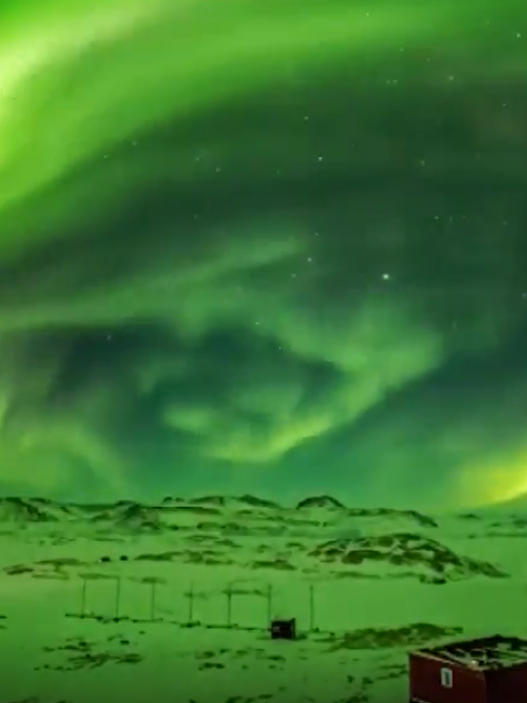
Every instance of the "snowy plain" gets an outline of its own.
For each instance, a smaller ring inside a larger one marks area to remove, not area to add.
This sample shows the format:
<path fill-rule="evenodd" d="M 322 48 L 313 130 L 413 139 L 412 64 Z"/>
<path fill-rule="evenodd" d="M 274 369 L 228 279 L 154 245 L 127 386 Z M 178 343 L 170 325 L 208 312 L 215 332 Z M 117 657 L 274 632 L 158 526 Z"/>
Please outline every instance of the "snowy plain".
<path fill-rule="evenodd" d="M 524 556 L 527 533 L 527 510 L 479 511 L 461 515 L 435 516 L 413 511 L 352 509 L 325 495 L 306 500 L 293 507 L 282 507 L 249 495 L 238 498 L 208 496 L 191 499 L 166 498 L 156 507 L 125 501 L 110 505 L 61 504 L 41 499 L 0 498 L 0 651 L 4 665 L 0 703 L 148 703 L 247 703 L 254 701 L 337 703 L 393 703 L 407 701 L 407 657 L 411 650 L 440 642 L 500 633 L 527 637 L 527 562 Z M 271 640 L 268 630 L 270 619 L 295 617 L 299 636 L 295 641 Z"/>

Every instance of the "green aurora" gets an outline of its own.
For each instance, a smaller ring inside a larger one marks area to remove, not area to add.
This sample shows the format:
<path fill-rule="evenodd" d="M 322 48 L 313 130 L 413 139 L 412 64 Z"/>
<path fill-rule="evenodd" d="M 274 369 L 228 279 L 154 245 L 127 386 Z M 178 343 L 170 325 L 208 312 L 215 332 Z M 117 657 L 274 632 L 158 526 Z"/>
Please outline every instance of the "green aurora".
<path fill-rule="evenodd" d="M 145 498 L 200 492 L 254 492 L 288 500 L 312 492 L 334 493 L 351 504 L 448 508 L 506 499 L 527 491 L 527 28 L 525 5 L 517 0 L 427 0 L 423 3 L 337 0 L 142 0 L 11 0 L 0 7 L 0 485 L 2 492 L 82 499 Z"/>

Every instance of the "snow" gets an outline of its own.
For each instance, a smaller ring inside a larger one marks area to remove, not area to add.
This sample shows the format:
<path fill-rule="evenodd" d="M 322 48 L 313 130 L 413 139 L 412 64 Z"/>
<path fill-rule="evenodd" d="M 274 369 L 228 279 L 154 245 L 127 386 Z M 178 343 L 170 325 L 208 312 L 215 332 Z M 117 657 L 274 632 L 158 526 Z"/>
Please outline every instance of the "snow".
<path fill-rule="evenodd" d="M 249 498 L 208 497 L 201 500 L 167 499 L 158 506 L 140 506 L 130 502 L 107 506 L 72 506 L 18 499 L 0 499 L 0 650 L 3 660 L 2 702 L 8 703 L 96 703 L 105 700 L 143 703 L 155 697 L 156 703 L 279 701 L 309 701 L 323 703 L 406 701 L 407 655 L 414 648 L 491 635 L 527 636 L 527 615 L 523 618 L 526 566 L 522 560 L 527 530 L 527 512 L 482 512 L 467 516 L 426 516 L 408 511 L 359 511 L 337 505 L 327 496 L 296 508 L 284 508 Z M 271 618 L 297 618 L 297 641 L 270 640 L 267 630 Z"/>

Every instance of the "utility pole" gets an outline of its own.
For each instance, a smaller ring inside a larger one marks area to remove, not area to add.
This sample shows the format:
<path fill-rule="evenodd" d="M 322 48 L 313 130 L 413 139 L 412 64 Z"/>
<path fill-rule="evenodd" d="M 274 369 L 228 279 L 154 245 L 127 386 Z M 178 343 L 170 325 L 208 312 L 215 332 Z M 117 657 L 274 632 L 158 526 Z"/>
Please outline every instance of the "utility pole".
<path fill-rule="evenodd" d="M 81 577 L 82 581 L 81 588 L 80 614 L 80 617 L 83 618 L 86 616 L 86 608 L 87 586 L 87 580 L 85 577 Z"/>
<path fill-rule="evenodd" d="M 310 583 L 309 590 L 309 628 L 311 632 L 314 631 L 315 612 L 314 593 L 314 585 Z"/>
<path fill-rule="evenodd" d="M 121 577 L 117 575 L 116 579 L 115 602 L 115 609 L 114 618 L 117 622 L 120 616 L 120 608 L 121 586 Z"/>
<path fill-rule="evenodd" d="M 153 621 L 155 620 L 156 598 L 156 589 L 157 583 L 155 579 L 151 582 L 150 605 L 150 620 Z"/>
<path fill-rule="evenodd" d="M 267 627 L 269 627 L 271 622 L 272 616 L 272 604 L 273 590 L 272 584 L 268 584 L 267 591 Z"/>
<path fill-rule="evenodd" d="M 188 601 L 188 625 L 191 625 L 193 623 L 194 613 L 194 585 L 192 582 L 187 593 Z"/>
<path fill-rule="evenodd" d="M 233 594 L 232 589 L 232 584 L 229 584 L 225 590 L 226 600 L 226 606 L 227 610 L 226 613 L 226 624 L 229 629 L 232 623 L 232 598 Z"/>

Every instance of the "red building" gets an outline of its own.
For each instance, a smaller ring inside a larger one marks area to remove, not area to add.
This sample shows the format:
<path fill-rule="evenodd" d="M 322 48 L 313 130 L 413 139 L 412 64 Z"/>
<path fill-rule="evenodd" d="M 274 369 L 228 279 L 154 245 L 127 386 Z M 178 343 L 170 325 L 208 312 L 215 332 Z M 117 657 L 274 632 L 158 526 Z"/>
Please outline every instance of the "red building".
<path fill-rule="evenodd" d="M 457 642 L 437 647 L 418 650 L 410 654 L 409 663 L 409 697 L 411 703 L 527 703 L 527 641 L 510 637 L 494 636 L 465 642 Z"/>

